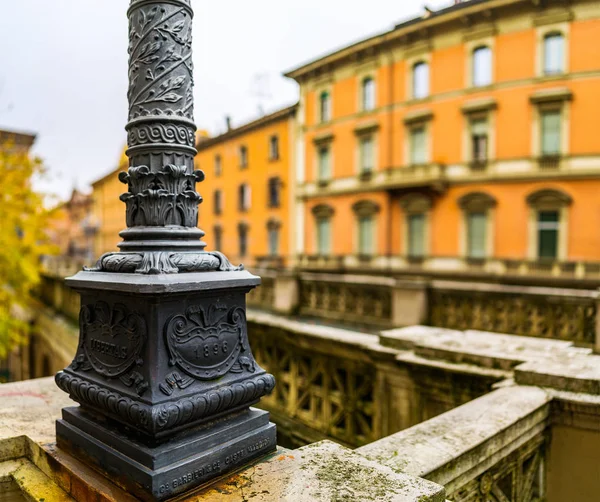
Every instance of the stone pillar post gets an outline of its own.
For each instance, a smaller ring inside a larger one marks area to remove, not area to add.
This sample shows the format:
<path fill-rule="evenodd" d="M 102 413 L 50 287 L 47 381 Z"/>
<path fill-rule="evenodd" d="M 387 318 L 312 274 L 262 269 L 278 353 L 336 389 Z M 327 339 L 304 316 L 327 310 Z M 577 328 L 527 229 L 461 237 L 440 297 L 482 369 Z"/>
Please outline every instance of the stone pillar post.
<path fill-rule="evenodd" d="M 66 282 L 81 295 L 79 346 L 73 362 L 56 376 L 57 385 L 81 405 L 63 410 L 63 418 L 57 422 L 57 445 L 92 464 L 109 478 L 143 500 L 161 500 L 186 492 L 277 448 L 275 426 L 269 422 L 269 413 L 249 408 L 274 388 L 274 378 L 256 364 L 248 343 L 245 296 L 261 279 L 231 264 L 221 253 L 204 251 L 203 232 L 197 227 L 199 196 L 195 184 L 203 180 L 203 172 L 194 170 L 193 72 L 191 35 L 193 14 L 190 0 L 132 0 L 128 11 L 130 40 L 128 149 L 129 169 L 119 177 L 129 188 L 121 198 L 125 202 L 127 227 L 122 233 L 121 251 L 101 256 L 95 268 L 80 272 Z"/>
<path fill-rule="evenodd" d="M 292 271 L 282 272 L 281 270 L 275 278 L 274 283 L 274 303 L 273 307 L 276 312 L 287 315 L 296 313 L 299 306 L 299 280 L 296 272 Z"/>
<path fill-rule="evenodd" d="M 428 314 L 428 300 L 427 291 L 428 285 L 426 280 L 419 279 L 413 280 L 398 280 L 393 288 L 392 295 L 392 322 L 395 327 L 424 324 L 427 320 Z"/>

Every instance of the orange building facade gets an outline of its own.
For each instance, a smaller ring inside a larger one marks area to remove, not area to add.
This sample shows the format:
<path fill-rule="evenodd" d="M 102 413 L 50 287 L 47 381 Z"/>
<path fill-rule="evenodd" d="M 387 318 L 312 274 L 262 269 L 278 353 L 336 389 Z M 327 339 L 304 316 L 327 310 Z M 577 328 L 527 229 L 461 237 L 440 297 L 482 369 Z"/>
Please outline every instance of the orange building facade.
<path fill-rule="evenodd" d="M 548 264 L 600 261 L 600 145 L 597 134 L 600 124 L 600 3 L 584 0 L 537 2 L 518 0 L 472 0 L 399 25 L 389 31 L 326 56 L 285 74 L 299 83 L 297 178 L 295 222 L 290 222 L 298 236 L 295 251 L 301 265 L 334 265 L 453 270 L 475 266 L 508 269 L 529 263 Z"/>
<path fill-rule="evenodd" d="M 281 265 L 292 252 L 294 236 L 289 224 L 295 220 L 292 216 L 294 196 L 294 148 L 296 107 L 292 106 L 278 111 L 213 138 L 200 138 L 197 145 L 196 167 L 205 171 L 205 180 L 196 187 L 206 200 L 200 207 L 199 225 L 206 233 L 207 250 L 217 250 L 225 253 L 232 262 L 253 265 L 260 261 Z"/>
<path fill-rule="evenodd" d="M 94 247 L 95 259 L 106 253 L 118 250 L 117 244 L 122 240 L 119 236 L 119 232 L 126 228 L 125 213 L 125 208 L 124 203 L 119 199 L 120 195 L 126 191 L 125 186 L 120 181 L 118 177 L 120 172 L 128 171 L 128 159 L 124 152 L 119 161 L 118 167 L 92 184 L 93 211 L 94 219 L 98 226 L 98 229 L 95 235 Z"/>

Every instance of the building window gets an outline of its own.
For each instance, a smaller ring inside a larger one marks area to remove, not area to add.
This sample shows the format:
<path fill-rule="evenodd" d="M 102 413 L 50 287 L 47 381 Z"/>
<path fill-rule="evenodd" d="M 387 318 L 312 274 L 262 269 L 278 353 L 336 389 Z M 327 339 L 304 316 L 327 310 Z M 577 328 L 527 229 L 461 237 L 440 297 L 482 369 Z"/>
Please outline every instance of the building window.
<path fill-rule="evenodd" d="M 374 218 L 370 215 L 366 215 L 358 217 L 358 254 L 362 256 L 371 256 L 374 252 L 374 241 L 375 237 L 374 232 Z"/>
<path fill-rule="evenodd" d="M 238 207 L 240 211 L 245 212 L 249 210 L 251 206 L 251 191 L 250 186 L 244 183 L 239 186 L 238 193 Z"/>
<path fill-rule="evenodd" d="M 222 160 L 220 155 L 216 155 L 214 160 L 214 164 L 215 176 L 220 176 L 222 173 Z"/>
<path fill-rule="evenodd" d="M 318 179 L 323 181 L 331 179 L 331 153 L 329 145 L 318 146 Z"/>
<path fill-rule="evenodd" d="M 538 259 L 557 259 L 558 255 L 558 250 L 560 218 L 559 210 L 546 210 L 544 211 L 539 211 L 537 217 L 538 249 Z"/>
<path fill-rule="evenodd" d="M 214 229 L 214 249 L 217 251 L 222 251 L 222 235 L 223 231 L 221 226 L 215 226 Z"/>
<path fill-rule="evenodd" d="M 486 238 L 487 216 L 485 212 L 473 212 L 471 213 L 467 213 L 467 256 L 470 258 L 481 259 L 486 257 Z"/>
<path fill-rule="evenodd" d="M 410 129 L 410 163 L 414 165 L 423 164 L 427 163 L 427 144 L 426 129 L 424 125 L 422 126 L 414 127 Z"/>
<path fill-rule="evenodd" d="M 362 108 L 365 112 L 371 110 L 375 108 L 375 80 L 371 77 L 366 77 L 362 82 Z"/>
<path fill-rule="evenodd" d="M 472 80 L 473 86 L 477 87 L 490 85 L 492 81 L 492 52 L 490 48 L 486 46 L 476 48 L 473 52 L 472 58 Z"/>
<path fill-rule="evenodd" d="M 412 83 L 413 85 L 413 98 L 417 99 L 426 98 L 429 94 L 429 64 L 425 62 L 417 62 L 413 67 Z"/>
<path fill-rule="evenodd" d="M 410 214 L 407 216 L 408 238 L 408 253 L 409 257 L 420 258 L 425 255 L 425 213 L 418 213 L 416 214 Z"/>
<path fill-rule="evenodd" d="M 268 242 L 268 248 L 270 256 L 277 256 L 279 253 L 279 247 L 280 223 L 274 220 L 270 220 L 267 224 Z"/>
<path fill-rule="evenodd" d="M 543 61 L 544 67 L 544 75 L 550 75 L 559 74 L 564 72 L 564 36 L 560 33 L 552 33 L 544 36 L 544 57 Z"/>
<path fill-rule="evenodd" d="M 223 210 L 223 195 L 221 191 L 222 190 L 215 190 L 213 195 L 214 213 L 216 215 L 221 215 Z"/>
<path fill-rule="evenodd" d="M 331 254 L 331 222 L 334 212 L 333 208 L 324 204 L 313 207 L 312 212 L 315 218 L 316 242 L 316 250 L 319 256 L 327 256 Z"/>
<path fill-rule="evenodd" d="M 357 226 L 357 239 L 356 241 L 357 251 L 360 256 L 370 256 L 374 254 L 376 249 L 375 221 L 376 215 L 379 211 L 379 207 L 376 203 L 366 200 L 355 203 L 352 208 L 356 216 Z"/>
<path fill-rule="evenodd" d="M 238 224 L 238 231 L 239 257 L 245 257 L 247 253 L 248 247 L 248 227 L 245 223 Z"/>
<path fill-rule="evenodd" d="M 572 197 L 568 194 L 559 190 L 551 189 L 541 189 L 527 196 L 527 202 L 531 209 L 530 218 L 530 239 L 528 255 L 531 259 L 551 260 L 566 259 L 568 255 L 567 248 L 568 218 L 568 209 L 572 202 Z"/>
<path fill-rule="evenodd" d="M 487 162 L 488 156 L 489 137 L 488 134 L 488 120 L 485 118 L 470 119 L 471 147 L 471 161 L 479 163 L 483 163 Z"/>
<path fill-rule="evenodd" d="M 279 159 L 279 140 L 278 136 L 275 135 L 270 137 L 269 142 L 269 160 L 273 161 Z"/>
<path fill-rule="evenodd" d="M 243 145 L 239 147 L 239 160 L 240 168 L 246 168 L 248 165 L 248 148 L 244 145 Z"/>
<path fill-rule="evenodd" d="M 540 122 L 541 152 L 542 156 L 554 156 L 559 154 L 561 150 L 561 112 L 558 108 L 553 110 L 542 110 L 540 113 Z"/>
<path fill-rule="evenodd" d="M 329 218 L 318 218 L 317 221 L 317 253 L 322 256 L 327 256 L 331 254 L 331 222 Z"/>
<path fill-rule="evenodd" d="M 280 193 L 281 183 L 280 178 L 276 177 L 274 178 L 270 178 L 268 182 L 268 189 L 269 199 L 268 206 L 271 208 L 278 208 L 280 205 Z"/>
<path fill-rule="evenodd" d="M 359 138 L 359 159 L 360 165 L 359 165 L 361 173 L 371 172 L 374 167 L 374 142 L 373 137 L 369 135 L 370 136 L 363 136 Z"/>
<path fill-rule="evenodd" d="M 319 103 L 320 105 L 320 122 L 327 122 L 331 120 L 331 98 L 329 92 L 323 91 L 320 95 Z"/>
<path fill-rule="evenodd" d="M 492 222 L 492 211 L 497 203 L 495 199 L 486 193 L 478 192 L 472 192 L 461 197 L 458 202 L 460 207 L 464 212 L 465 231 L 464 240 L 465 244 L 464 253 L 468 258 L 477 259 L 483 259 L 490 255 L 493 251 L 491 247 L 493 240 L 490 238 L 493 231 Z"/>

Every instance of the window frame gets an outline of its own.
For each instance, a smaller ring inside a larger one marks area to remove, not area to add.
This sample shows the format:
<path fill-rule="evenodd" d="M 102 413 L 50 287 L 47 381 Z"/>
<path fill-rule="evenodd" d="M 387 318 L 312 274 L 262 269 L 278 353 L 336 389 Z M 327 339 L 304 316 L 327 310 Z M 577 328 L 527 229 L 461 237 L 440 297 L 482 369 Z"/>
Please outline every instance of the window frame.
<path fill-rule="evenodd" d="M 249 184 L 243 181 L 238 187 L 238 210 L 243 213 L 250 211 L 251 207 L 251 188 Z"/>
<path fill-rule="evenodd" d="M 216 154 L 214 158 L 214 172 L 216 177 L 220 177 L 222 174 L 223 170 L 222 161 L 222 157 L 220 154 Z"/>
<path fill-rule="evenodd" d="M 421 100 L 429 98 L 431 95 L 431 67 L 430 62 L 425 59 L 420 59 L 411 64 L 411 99 L 416 100 Z M 417 94 L 417 76 L 416 71 L 418 67 L 426 68 L 426 77 L 427 75 L 426 89 L 423 94 Z"/>
<path fill-rule="evenodd" d="M 277 176 L 273 176 L 268 179 L 267 190 L 268 188 L 268 208 L 281 208 L 281 192 L 282 184 L 281 179 Z M 275 199 L 271 196 L 273 195 L 272 189 L 275 189 L 276 193 Z"/>
<path fill-rule="evenodd" d="M 377 255 L 379 247 L 378 238 L 378 226 L 377 215 L 380 211 L 380 205 L 373 201 L 367 199 L 356 202 L 352 207 L 355 217 L 354 247 L 356 255 L 360 257 L 372 257 Z M 366 252 L 362 252 L 361 247 L 361 222 L 368 217 L 371 222 L 371 232 L 372 236 L 371 243 L 371 248 Z"/>
<path fill-rule="evenodd" d="M 249 224 L 242 222 L 238 224 L 238 255 L 240 258 L 244 258 L 248 256 L 249 240 Z"/>
<path fill-rule="evenodd" d="M 280 160 L 279 134 L 274 134 L 269 137 L 269 161 L 276 161 Z M 272 146 L 275 145 L 275 147 Z"/>
<path fill-rule="evenodd" d="M 400 206 L 403 212 L 403 240 L 402 238 L 403 255 L 409 260 L 413 261 L 425 259 L 430 253 L 430 216 L 433 203 L 431 197 L 418 193 L 414 193 L 406 195 L 400 199 Z M 422 256 L 412 256 L 410 249 L 410 234 L 409 221 L 410 217 L 416 215 L 422 215 L 424 219 L 423 224 L 423 252 Z"/>
<path fill-rule="evenodd" d="M 570 21 L 560 22 L 542 25 L 537 27 L 536 32 L 537 39 L 536 48 L 536 76 L 541 79 L 547 80 L 560 79 L 570 72 L 570 58 L 569 54 L 570 36 Z M 563 38 L 562 65 L 562 71 L 558 73 L 553 73 L 547 74 L 545 71 L 545 60 L 546 56 L 545 45 L 546 36 L 559 33 Z"/>
<path fill-rule="evenodd" d="M 361 104 L 360 109 L 364 112 L 373 111 L 377 106 L 377 86 L 375 77 L 371 75 L 365 75 L 361 80 L 361 98 L 360 102 Z M 372 103 L 368 103 L 367 100 L 371 95 Z M 367 84 L 371 86 L 370 93 L 367 88 Z"/>
<path fill-rule="evenodd" d="M 330 122 L 332 119 L 332 94 L 330 89 L 322 89 L 317 95 L 317 103 L 318 119 L 318 123 L 323 124 Z M 325 95 L 327 98 L 327 107 L 323 107 L 323 98 Z M 325 115 L 324 110 L 328 111 Z"/>
<path fill-rule="evenodd" d="M 238 150 L 238 154 L 239 158 L 238 157 L 239 165 L 240 169 L 244 169 L 248 168 L 249 160 L 249 151 L 247 145 L 240 145 Z"/>
<path fill-rule="evenodd" d="M 213 195 L 213 214 L 218 216 L 223 214 L 224 202 L 224 195 L 223 190 L 219 189 L 215 189 Z"/>
<path fill-rule="evenodd" d="M 319 204 L 311 209 L 314 219 L 314 246 L 315 254 L 319 256 L 331 256 L 333 251 L 333 221 L 334 211 L 333 207 L 326 204 Z M 322 253 L 321 250 L 320 227 L 318 226 L 322 223 L 327 223 L 328 227 L 328 253 Z"/>
<path fill-rule="evenodd" d="M 487 87 L 493 84 L 494 80 L 494 73 L 493 69 L 494 63 L 494 54 L 493 49 L 488 43 L 480 43 L 471 50 L 471 58 L 470 81 L 471 86 L 475 88 Z M 486 81 L 479 83 L 477 81 L 477 61 L 476 56 L 478 51 L 486 50 L 489 55 L 489 74 Z"/>
<path fill-rule="evenodd" d="M 474 191 L 467 193 L 457 200 L 459 207 L 462 211 L 461 225 L 459 231 L 461 254 L 466 260 L 484 261 L 494 257 L 495 245 L 495 210 L 497 203 L 496 199 L 487 193 Z M 486 219 L 485 224 L 485 234 L 484 251 L 483 256 L 470 256 L 469 241 L 469 217 L 473 214 L 484 214 Z"/>

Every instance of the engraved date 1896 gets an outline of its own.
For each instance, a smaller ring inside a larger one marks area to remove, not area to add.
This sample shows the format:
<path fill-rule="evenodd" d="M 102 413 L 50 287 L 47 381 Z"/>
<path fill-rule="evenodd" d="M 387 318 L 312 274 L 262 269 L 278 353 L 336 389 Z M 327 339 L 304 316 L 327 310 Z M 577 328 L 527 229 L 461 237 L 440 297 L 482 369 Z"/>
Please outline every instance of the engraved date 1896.
<path fill-rule="evenodd" d="M 229 350 L 228 342 L 226 341 L 215 343 L 202 343 L 197 345 L 195 349 L 195 355 L 197 360 L 202 360 L 207 359 L 220 354 L 228 354 Z"/>

